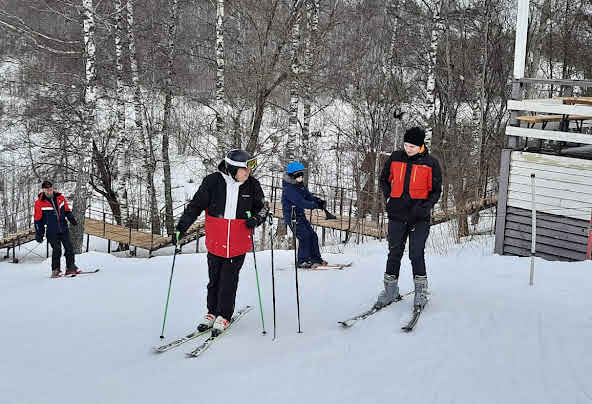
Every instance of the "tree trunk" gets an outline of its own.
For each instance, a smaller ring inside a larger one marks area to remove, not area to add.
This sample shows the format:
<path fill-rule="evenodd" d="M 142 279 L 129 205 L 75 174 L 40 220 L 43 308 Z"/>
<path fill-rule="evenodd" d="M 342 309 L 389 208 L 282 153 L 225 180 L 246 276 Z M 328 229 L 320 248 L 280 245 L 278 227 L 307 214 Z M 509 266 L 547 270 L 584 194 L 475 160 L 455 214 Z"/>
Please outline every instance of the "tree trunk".
<path fill-rule="evenodd" d="M 285 157 L 285 163 L 295 160 L 296 155 L 297 143 L 299 138 L 298 133 L 298 108 L 299 102 L 297 77 L 299 72 L 298 51 L 300 39 L 300 18 L 297 17 L 292 27 L 292 62 L 291 64 L 292 80 L 290 84 L 290 96 L 289 119 L 289 131 L 286 144 Z"/>
<path fill-rule="evenodd" d="M 92 0 L 83 0 L 83 26 L 85 49 L 85 92 L 83 118 L 83 134 L 78 139 L 78 174 L 76 180 L 75 194 L 73 202 L 73 213 L 79 224 L 71 230 L 74 251 L 80 254 L 82 250 L 85 216 L 88 201 L 93 192 L 90 183 L 90 176 L 92 161 L 91 145 L 94 137 L 96 114 L 96 60 L 94 8 Z"/>
<path fill-rule="evenodd" d="M 169 153 L 169 140 L 170 124 L 173 95 L 173 79 L 174 73 L 175 45 L 177 25 L 178 9 L 177 0 L 169 0 L 168 46 L 167 70 L 166 89 L 162 130 L 162 152 L 163 160 L 165 203 L 166 216 L 165 221 L 168 235 L 174 232 L 173 204 L 172 199 L 170 162 Z"/>
<path fill-rule="evenodd" d="M 123 209 L 117 209 L 120 211 L 118 223 L 126 226 L 129 212 L 127 196 L 127 183 L 129 180 L 129 169 L 130 165 L 129 152 L 129 141 L 125 132 L 125 89 L 123 79 L 123 49 L 122 40 L 125 35 L 123 23 L 124 19 L 124 9 L 121 0 L 114 0 L 116 16 L 115 50 L 116 58 L 116 133 L 117 144 L 115 151 L 118 157 L 115 183 L 115 197 L 118 205 L 123 204 Z"/>
<path fill-rule="evenodd" d="M 442 5 L 444 0 L 432 0 L 432 12 L 431 25 L 430 46 L 428 52 L 428 70 L 426 86 L 427 105 L 426 108 L 426 124 L 425 133 L 426 131 L 425 144 L 429 147 L 431 144 L 433 131 L 436 121 L 436 113 L 439 108 L 435 89 L 436 85 L 436 79 L 437 59 L 439 38 L 442 31 L 441 13 Z"/>
<path fill-rule="evenodd" d="M 136 45 L 134 29 L 134 11 L 133 0 L 127 0 L 128 34 L 130 57 L 130 67 L 134 89 L 134 106 L 136 131 L 142 147 L 143 168 L 146 174 L 147 190 L 150 196 L 150 209 L 151 215 L 152 231 L 156 234 L 160 233 L 160 221 L 156 196 L 156 190 L 154 184 L 154 174 L 156 167 L 156 163 L 154 159 L 154 149 L 152 143 L 152 134 L 145 130 L 143 116 L 143 102 L 139 79 L 139 75 L 136 50 Z"/>
<path fill-rule="evenodd" d="M 220 155 L 223 156 L 229 143 L 226 137 L 224 121 L 225 113 L 225 76 L 224 31 L 224 0 L 217 0 L 216 38 L 216 136 L 218 143 L 218 147 Z"/>

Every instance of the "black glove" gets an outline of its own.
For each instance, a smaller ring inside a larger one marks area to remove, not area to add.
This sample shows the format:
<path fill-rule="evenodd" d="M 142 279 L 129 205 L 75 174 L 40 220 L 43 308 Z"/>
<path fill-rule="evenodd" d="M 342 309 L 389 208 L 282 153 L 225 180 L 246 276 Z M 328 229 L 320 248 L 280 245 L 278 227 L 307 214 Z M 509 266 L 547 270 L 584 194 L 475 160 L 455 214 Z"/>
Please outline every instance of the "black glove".
<path fill-rule="evenodd" d="M 38 243 L 42 243 L 43 241 L 43 235 L 37 234 L 36 233 L 35 239 Z"/>
<path fill-rule="evenodd" d="M 325 210 L 323 209 L 325 209 L 327 204 L 325 200 L 319 199 L 318 198 L 317 203 L 319 207 L 319 209 Z"/>
<path fill-rule="evenodd" d="M 261 224 L 261 220 L 259 216 L 257 215 L 253 215 L 255 216 L 252 216 L 247 219 L 246 220 L 245 224 L 248 229 L 253 229 L 259 225 Z"/>
<path fill-rule="evenodd" d="M 77 226 L 78 224 L 77 220 L 76 219 L 72 217 L 70 220 L 70 224 L 73 226 Z"/>

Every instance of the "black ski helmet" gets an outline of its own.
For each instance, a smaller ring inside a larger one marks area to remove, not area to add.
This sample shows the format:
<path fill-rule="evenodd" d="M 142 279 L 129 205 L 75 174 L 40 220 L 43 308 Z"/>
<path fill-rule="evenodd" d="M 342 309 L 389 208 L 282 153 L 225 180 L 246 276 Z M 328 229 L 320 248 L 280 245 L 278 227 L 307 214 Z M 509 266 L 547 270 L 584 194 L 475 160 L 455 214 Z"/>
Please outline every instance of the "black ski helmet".
<path fill-rule="evenodd" d="M 251 156 L 249 152 L 239 149 L 235 149 L 228 152 L 224 160 L 227 173 L 233 178 L 235 178 L 239 168 L 245 168 L 254 169 L 257 164 L 257 160 Z"/>

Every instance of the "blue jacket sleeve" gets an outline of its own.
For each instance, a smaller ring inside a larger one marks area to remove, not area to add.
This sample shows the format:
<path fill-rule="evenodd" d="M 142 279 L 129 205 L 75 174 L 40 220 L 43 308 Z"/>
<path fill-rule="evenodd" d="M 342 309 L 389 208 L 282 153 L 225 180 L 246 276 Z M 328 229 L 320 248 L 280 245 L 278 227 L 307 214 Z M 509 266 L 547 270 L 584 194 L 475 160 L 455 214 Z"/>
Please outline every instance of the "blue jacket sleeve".
<path fill-rule="evenodd" d="M 298 192 L 294 187 L 290 186 L 285 189 L 287 194 L 286 197 L 292 204 L 299 208 L 304 209 L 317 209 L 318 205 L 316 201 L 307 199 L 306 196 L 313 198 L 308 190 L 304 189 L 305 193 Z"/>
<path fill-rule="evenodd" d="M 38 202 L 36 201 L 34 205 L 34 225 L 37 235 L 43 237 L 45 234 L 45 219 L 41 208 Z"/>

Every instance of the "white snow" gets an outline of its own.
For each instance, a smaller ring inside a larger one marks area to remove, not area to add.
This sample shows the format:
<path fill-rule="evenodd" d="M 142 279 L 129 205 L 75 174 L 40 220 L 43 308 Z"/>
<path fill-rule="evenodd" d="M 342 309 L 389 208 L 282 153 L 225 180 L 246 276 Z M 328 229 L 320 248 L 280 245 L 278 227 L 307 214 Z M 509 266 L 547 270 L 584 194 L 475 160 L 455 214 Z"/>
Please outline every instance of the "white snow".
<path fill-rule="evenodd" d="M 331 262 L 353 261 L 353 267 L 343 271 L 299 272 L 302 334 L 297 333 L 296 300 L 293 269 L 276 270 L 277 339 L 273 341 L 270 251 L 257 253 L 267 333 L 262 335 L 252 254 L 248 255 L 242 270 L 236 306 L 248 304 L 255 306 L 233 329 L 199 358 L 188 359 L 183 355 L 199 343 L 199 339 L 162 354 L 154 354 L 150 348 L 161 343 L 159 339 L 172 257 L 122 258 L 94 251 L 76 257 L 79 265 L 87 269 L 102 268 L 100 273 L 68 279 L 49 279 L 49 261 L 31 254 L 19 264 L 0 263 L 0 312 L 3 353 L 0 368 L 0 403 L 12 403 L 251 403 L 574 403 L 592 402 L 592 357 L 589 353 L 592 330 L 590 262 L 561 263 L 536 260 L 535 286 L 528 286 L 529 259 L 491 255 L 489 248 L 465 246 L 442 256 L 430 254 L 427 259 L 432 299 L 413 333 L 405 334 L 399 329 L 411 311 L 411 297 L 346 330 L 336 323 L 370 306 L 380 289 L 386 256 L 386 243 L 373 242 L 345 247 L 342 254 L 323 254 Z M 185 253 L 177 256 L 166 330 L 167 341 L 191 330 L 204 313 L 207 276 L 206 255 Z M 276 251 L 276 267 L 289 268 L 294 259 L 292 251 Z M 405 257 L 401 274 L 401 290 L 408 291 L 412 285 L 409 261 Z"/>

